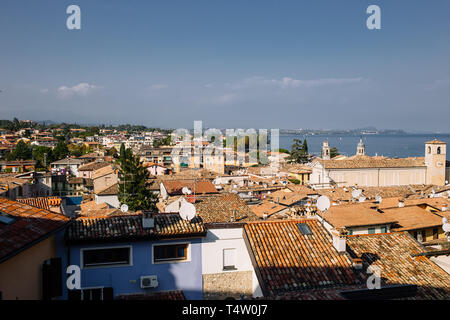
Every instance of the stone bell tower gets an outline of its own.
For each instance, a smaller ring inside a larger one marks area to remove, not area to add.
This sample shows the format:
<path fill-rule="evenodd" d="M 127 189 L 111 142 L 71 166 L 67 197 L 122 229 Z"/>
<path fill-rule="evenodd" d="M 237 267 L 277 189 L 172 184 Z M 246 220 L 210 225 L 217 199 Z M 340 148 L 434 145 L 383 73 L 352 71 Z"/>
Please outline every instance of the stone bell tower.
<path fill-rule="evenodd" d="M 322 159 L 325 160 L 330 160 L 330 150 L 329 143 L 328 141 L 324 141 L 322 147 Z"/>
<path fill-rule="evenodd" d="M 446 156 L 446 143 L 435 139 L 425 143 L 425 164 L 427 168 L 426 177 L 426 184 L 430 184 L 442 186 L 445 185 Z"/>
<path fill-rule="evenodd" d="M 362 138 L 361 138 L 357 146 L 357 150 L 356 155 L 359 156 L 364 156 L 365 154 L 365 146 L 362 140 Z"/>

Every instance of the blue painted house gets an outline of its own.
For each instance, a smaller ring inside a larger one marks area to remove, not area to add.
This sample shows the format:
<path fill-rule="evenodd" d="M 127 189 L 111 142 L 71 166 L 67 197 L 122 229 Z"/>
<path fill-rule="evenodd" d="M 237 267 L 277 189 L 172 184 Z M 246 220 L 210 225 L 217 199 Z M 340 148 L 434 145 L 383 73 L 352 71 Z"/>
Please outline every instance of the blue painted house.
<path fill-rule="evenodd" d="M 79 219 L 75 221 L 68 227 L 64 241 L 64 246 L 60 245 L 58 249 L 63 257 L 63 266 L 76 265 L 80 267 L 81 273 L 81 290 L 68 290 L 66 284 L 67 275 L 63 274 L 63 294 L 62 299 L 127 299 L 127 297 L 150 297 L 160 295 L 173 296 L 173 292 L 177 293 L 177 297 L 183 296 L 187 299 L 202 299 L 202 275 L 201 240 L 207 234 L 201 218 L 197 217 L 190 221 L 185 221 L 176 214 L 162 214 L 152 215 L 142 214 L 93 219 Z"/>

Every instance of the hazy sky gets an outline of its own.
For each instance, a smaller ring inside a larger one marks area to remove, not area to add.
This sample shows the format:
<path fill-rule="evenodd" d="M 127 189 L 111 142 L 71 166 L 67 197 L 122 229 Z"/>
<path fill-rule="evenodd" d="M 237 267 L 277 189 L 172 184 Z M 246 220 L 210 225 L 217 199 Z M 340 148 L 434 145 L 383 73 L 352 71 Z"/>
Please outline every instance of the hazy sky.
<path fill-rule="evenodd" d="M 194 120 L 203 120 L 205 127 L 232 128 L 244 127 L 265 128 L 354 128 L 368 126 L 450 132 L 450 0 L 419 1 L 339 0 L 252 1 L 240 0 L 125 1 L 101 0 L 79 1 L 45 1 L 1 0 L 0 8 L 0 91 L 0 120 L 13 118 L 88 123 L 133 123 L 156 127 L 191 128 Z M 66 9 L 71 3 L 81 7 L 81 30 L 68 30 L 66 26 Z M 372 3 L 381 7 L 381 30 L 368 30 L 366 26 L 366 9 Z"/>

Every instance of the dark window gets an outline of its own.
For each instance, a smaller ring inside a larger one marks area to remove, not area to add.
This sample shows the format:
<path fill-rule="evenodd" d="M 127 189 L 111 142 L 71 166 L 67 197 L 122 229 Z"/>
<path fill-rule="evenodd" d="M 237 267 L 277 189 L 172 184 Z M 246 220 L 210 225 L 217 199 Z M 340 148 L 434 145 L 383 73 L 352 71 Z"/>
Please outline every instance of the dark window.
<path fill-rule="evenodd" d="M 177 244 L 175 245 L 158 245 L 153 247 L 154 249 L 154 262 L 166 261 L 177 260 L 186 260 L 187 258 L 187 252 L 188 244 Z"/>
<path fill-rule="evenodd" d="M 125 248 L 117 248 L 99 249 L 95 249 L 83 250 L 83 267 L 99 266 L 122 265 L 130 265 L 130 247 Z"/>
<path fill-rule="evenodd" d="M 439 146 L 437 149 L 437 154 L 441 154 L 441 149 Z"/>
<path fill-rule="evenodd" d="M 52 258 L 45 261 L 42 267 L 42 278 L 43 300 L 49 300 L 52 298 L 57 297 L 62 295 L 62 262 L 61 258 Z"/>
<path fill-rule="evenodd" d="M 428 147 L 428 154 L 431 154 L 431 147 Z"/>
<path fill-rule="evenodd" d="M 417 241 L 418 239 L 418 232 L 416 231 L 414 231 L 414 237 Z"/>
<path fill-rule="evenodd" d="M 381 228 L 381 233 L 386 233 L 387 232 L 387 228 L 388 227 L 384 226 L 382 227 Z"/>
<path fill-rule="evenodd" d="M 438 232 L 438 228 L 434 228 L 433 231 L 433 238 L 434 240 L 438 239 L 439 235 Z"/>
<path fill-rule="evenodd" d="M 368 228 L 368 234 L 374 234 L 375 232 L 375 228 Z"/>
<path fill-rule="evenodd" d="M 297 224 L 297 225 L 300 231 L 303 235 L 311 235 L 313 234 L 309 227 L 306 223 L 301 223 Z"/>
<path fill-rule="evenodd" d="M 426 230 L 422 230 L 421 232 L 422 236 L 422 241 L 426 241 Z"/>

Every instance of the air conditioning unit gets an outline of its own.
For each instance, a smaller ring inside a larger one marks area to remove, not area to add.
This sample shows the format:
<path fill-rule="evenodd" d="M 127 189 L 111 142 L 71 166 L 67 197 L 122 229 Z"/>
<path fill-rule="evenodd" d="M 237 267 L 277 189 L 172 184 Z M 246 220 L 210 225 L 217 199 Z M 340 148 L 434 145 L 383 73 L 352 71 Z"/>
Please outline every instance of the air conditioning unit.
<path fill-rule="evenodd" d="M 141 276 L 140 279 L 141 288 L 145 289 L 146 288 L 156 288 L 158 285 L 157 275 L 152 275 L 150 276 Z"/>

